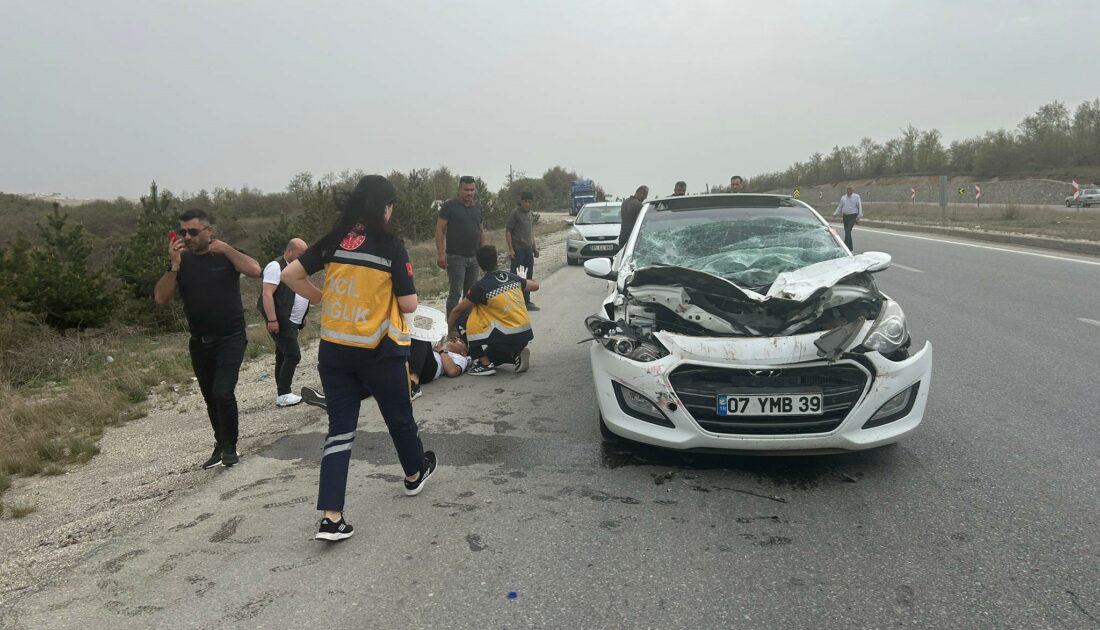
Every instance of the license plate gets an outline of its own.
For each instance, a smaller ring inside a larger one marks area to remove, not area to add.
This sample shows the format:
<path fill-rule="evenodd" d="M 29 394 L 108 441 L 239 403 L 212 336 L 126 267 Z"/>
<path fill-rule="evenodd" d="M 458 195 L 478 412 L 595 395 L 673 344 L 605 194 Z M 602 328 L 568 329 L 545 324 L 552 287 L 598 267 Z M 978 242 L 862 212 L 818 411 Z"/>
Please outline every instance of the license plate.
<path fill-rule="evenodd" d="M 717 416 L 786 416 L 823 415 L 823 396 L 819 394 L 771 394 L 763 395 L 719 394 L 717 398 Z"/>
<path fill-rule="evenodd" d="M 592 245 L 591 248 L 594 251 L 610 251 L 615 249 L 615 244 L 599 244 L 597 245 Z"/>

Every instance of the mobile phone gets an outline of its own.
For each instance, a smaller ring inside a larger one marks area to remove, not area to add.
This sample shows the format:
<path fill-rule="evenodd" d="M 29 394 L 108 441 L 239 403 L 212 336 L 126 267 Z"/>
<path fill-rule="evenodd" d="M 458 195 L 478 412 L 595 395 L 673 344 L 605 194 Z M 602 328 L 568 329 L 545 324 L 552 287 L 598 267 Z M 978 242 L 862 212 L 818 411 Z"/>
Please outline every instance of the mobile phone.
<path fill-rule="evenodd" d="M 175 242 L 178 238 L 178 236 L 175 230 L 169 230 L 167 235 L 170 243 Z"/>

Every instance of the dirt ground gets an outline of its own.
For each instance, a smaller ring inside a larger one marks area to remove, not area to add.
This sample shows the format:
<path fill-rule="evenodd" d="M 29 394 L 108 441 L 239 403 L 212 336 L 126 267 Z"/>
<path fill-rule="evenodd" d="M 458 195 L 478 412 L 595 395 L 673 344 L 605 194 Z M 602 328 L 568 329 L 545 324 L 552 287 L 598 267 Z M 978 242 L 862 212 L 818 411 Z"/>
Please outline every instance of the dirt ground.
<path fill-rule="evenodd" d="M 124 536 L 133 528 L 160 528 L 156 512 L 217 475 L 232 474 L 232 468 L 200 469 L 200 464 L 209 456 L 213 438 L 201 395 L 194 381 L 174 394 L 152 398 L 147 417 L 107 430 L 100 443 L 101 453 L 85 465 L 75 466 L 61 476 L 14 479 L 4 498 L 6 502 L 35 506 L 35 512 L 25 518 L 0 520 L 0 600 L 46 585 L 110 539 Z M 322 410 L 302 404 L 291 408 L 276 408 L 272 356 L 266 356 L 243 365 L 236 393 L 240 412 L 240 451 L 243 459 L 297 428 L 326 421 Z M 565 229 L 539 239 L 541 254 L 535 265 L 535 279 L 546 277 L 565 264 Z M 295 392 L 302 386 L 321 387 L 316 371 L 317 347 L 315 343 L 303 348 L 302 361 L 294 379 Z M 421 297 L 421 303 L 443 310 L 446 295 Z M 546 217 L 564 221 L 564 213 Z M 0 621 L 5 616 L 0 604 Z"/>

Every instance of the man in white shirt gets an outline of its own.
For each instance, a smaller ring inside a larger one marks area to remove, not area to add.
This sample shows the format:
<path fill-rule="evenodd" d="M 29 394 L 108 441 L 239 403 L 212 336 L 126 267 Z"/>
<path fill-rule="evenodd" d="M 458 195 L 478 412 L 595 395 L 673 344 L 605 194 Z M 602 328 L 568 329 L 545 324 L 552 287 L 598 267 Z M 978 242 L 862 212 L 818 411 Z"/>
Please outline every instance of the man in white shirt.
<path fill-rule="evenodd" d="M 841 197 L 833 216 L 841 215 L 843 222 L 845 235 L 844 240 L 845 244 L 850 250 L 854 250 L 851 233 L 854 226 L 863 215 L 861 200 L 860 196 L 854 192 L 854 188 L 850 185 L 847 185 L 846 194 Z"/>
<path fill-rule="evenodd" d="M 281 271 L 306 251 L 307 245 L 302 239 L 293 238 L 288 243 L 282 256 L 267 264 L 262 273 L 263 282 L 258 307 L 266 322 L 266 328 L 275 343 L 275 379 L 277 387 L 276 406 L 281 407 L 293 406 L 302 402 L 302 397 L 292 393 L 291 386 L 295 370 L 301 358 L 298 336 L 299 330 L 303 327 L 309 304 L 307 299 L 294 293 L 289 287 L 281 282 Z"/>

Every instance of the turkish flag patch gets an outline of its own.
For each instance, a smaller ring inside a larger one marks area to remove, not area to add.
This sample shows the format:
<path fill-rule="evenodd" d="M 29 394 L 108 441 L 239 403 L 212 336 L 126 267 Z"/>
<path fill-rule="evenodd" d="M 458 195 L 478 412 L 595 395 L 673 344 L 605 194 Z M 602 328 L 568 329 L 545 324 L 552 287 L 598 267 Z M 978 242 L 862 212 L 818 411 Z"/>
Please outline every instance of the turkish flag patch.
<path fill-rule="evenodd" d="M 406 268 L 407 274 L 409 277 L 413 277 L 413 268 L 411 262 L 406 262 Z"/>

